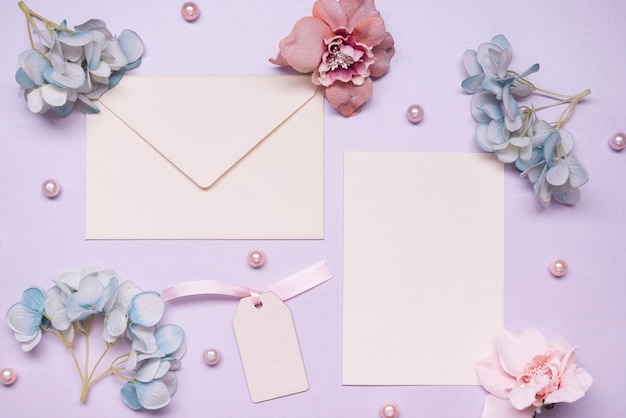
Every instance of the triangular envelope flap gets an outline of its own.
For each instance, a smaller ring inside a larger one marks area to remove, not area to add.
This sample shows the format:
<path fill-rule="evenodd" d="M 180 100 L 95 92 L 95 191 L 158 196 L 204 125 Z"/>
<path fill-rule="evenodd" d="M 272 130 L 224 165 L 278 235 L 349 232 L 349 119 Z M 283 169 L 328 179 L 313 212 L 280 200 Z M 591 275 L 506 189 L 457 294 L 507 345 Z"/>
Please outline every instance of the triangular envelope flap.
<path fill-rule="evenodd" d="M 316 88 L 311 82 L 309 76 L 290 75 L 270 76 L 126 76 L 117 87 L 108 92 L 99 99 L 100 104 L 117 116 L 120 120 L 167 159 L 201 188 L 208 188 L 273 131 L 310 100 L 315 94 Z"/>

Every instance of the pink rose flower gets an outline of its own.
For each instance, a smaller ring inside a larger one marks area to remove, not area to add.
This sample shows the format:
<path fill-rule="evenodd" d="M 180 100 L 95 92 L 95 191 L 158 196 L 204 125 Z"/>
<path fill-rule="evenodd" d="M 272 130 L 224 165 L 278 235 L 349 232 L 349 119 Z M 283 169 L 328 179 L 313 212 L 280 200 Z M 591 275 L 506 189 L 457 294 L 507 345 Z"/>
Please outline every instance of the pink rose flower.
<path fill-rule="evenodd" d="M 278 56 L 270 61 L 276 65 L 289 66 L 301 73 L 312 73 L 312 82 L 324 88 L 324 93 L 329 103 L 345 116 L 353 115 L 371 96 L 373 89 L 371 77 L 379 77 L 388 72 L 391 59 L 395 52 L 393 37 L 386 31 L 384 22 L 376 8 L 373 0 L 317 0 L 313 7 L 313 16 L 304 17 L 297 22 L 289 35 L 280 41 Z"/>
<path fill-rule="evenodd" d="M 547 407 L 562 402 L 573 402 L 581 398 L 592 384 L 592 379 L 586 370 L 578 367 L 574 362 L 574 348 L 560 337 L 547 340 L 538 330 L 530 329 L 517 333 L 505 329 L 499 331 L 497 338 L 498 352 L 489 357 L 476 361 L 475 368 L 481 384 L 489 393 L 483 406 L 482 418 L 530 418 L 543 407 Z"/>

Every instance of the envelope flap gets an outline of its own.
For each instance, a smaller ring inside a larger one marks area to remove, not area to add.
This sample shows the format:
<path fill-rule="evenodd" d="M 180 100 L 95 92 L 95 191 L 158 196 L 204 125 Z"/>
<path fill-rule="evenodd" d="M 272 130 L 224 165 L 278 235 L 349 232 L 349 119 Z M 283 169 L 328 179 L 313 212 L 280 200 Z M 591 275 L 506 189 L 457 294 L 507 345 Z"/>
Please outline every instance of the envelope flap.
<path fill-rule="evenodd" d="M 126 76 L 117 87 L 101 97 L 99 102 L 201 188 L 208 188 L 315 95 L 317 89 L 311 82 L 309 76 Z"/>

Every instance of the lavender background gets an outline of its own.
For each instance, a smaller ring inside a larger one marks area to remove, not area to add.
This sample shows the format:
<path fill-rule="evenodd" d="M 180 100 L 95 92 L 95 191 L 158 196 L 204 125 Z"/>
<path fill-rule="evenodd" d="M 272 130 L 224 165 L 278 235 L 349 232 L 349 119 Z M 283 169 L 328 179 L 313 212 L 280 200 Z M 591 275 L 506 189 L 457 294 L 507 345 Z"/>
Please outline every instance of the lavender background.
<path fill-rule="evenodd" d="M 626 129 L 623 74 L 626 67 L 626 3 L 619 0 L 594 2 L 529 0 L 524 2 L 485 1 L 463 2 L 380 0 L 376 3 L 397 45 L 390 73 L 374 83 L 374 95 L 357 117 L 345 118 L 326 105 L 325 121 L 325 239 L 313 241 L 141 241 L 88 241 L 84 240 L 85 197 L 85 116 L 76 112 L 64 119 L 30 114 L 14 80 L 18 54 L 29 46 L 24 18 L 15 2 L 2 2 L 0 20 L 4 35 L 0 60 L 0 276 L 0 311 L 4 313 L 30 284 L 48 288 L 57 272 L 95 262 L 148 290 L 160 290 L 181 280 L 216 279 L 260 289 L 323 258 L 327 260 L 335 275 L 333 280 L 288 302 L 296 324 L 310 385 L 308 392 L 258 404 L 250 402 L 231 325 L 236 306 L 235 300 L 198 298 L 168 304 L 164 321 L 181 324 L 186 330 L 188 351 L 178 375 L 180 390 L 166 409 L 146 416 L 293 417 L 379 417 L 378 408 L 387 400 L 398 403 L 402 417 L 479 417 L 485 393 L 481 387 L 345 387 L 341 385 L 342 226 L 343 211 L 342 176 L 344 151 L 409 151 L 478 152 L 473 137 L 474 123 L 469 112 L 469 96 L 461 91 L 463 52 L 503 32 L 513 45 L 513 68 L 521 70 L 538 61 L 543 68 L 531 78 L 539 86 L 572 95 L 590 87 L 593 94 L 582 103 L 567 126 L 577 140 L 575 151 L 590 172 L 591 180 L 582 190 L 582 200 L 575 208 L 554 205 L 545 210 L 535 201 L 530 185 L 513 170 L 505 171 L 505 325 L 512 330 L 535 326 L 548 336 L 559 334 L 578 347 L 577 360 L 596 380 L 584 399 L 572 405 L 562 405 L 541 416 L 556 418 L 619 417 L 626 414 L 626 373 L 624 224 L 626 152 L 618 153 L 608 147 L 609 136 Z M 71 27 L 91 18 L 102 18 L 114 33 L 131 27 L 147 44 L 143 65 L 133 74 L 280 74 L 266 59 L 275 56 L 279 39 L 288 34 L 296 20 L 311 13 L 312 1 L 283 2 L 217 1 L 198 0 L 202 16 L 192 24 L 183 20 L 179 12 L 182 1 L 29 0 L 30 8 L 55 21 L 66 19 Z M 119 399 L 120 380 L 110 377 L 95 385 L 86 404 L 79 403 L 80 382 L 66 350 L 48 334 L 36 350 L 23 354 L 7 325 L 0 326 L 0 367 L 14 366 L 21 376 L 13 386 L 0 386 L 0 415 L 7 417 L 107 416 L 136 417 Z M 50 201 L 39 190 L 44 178 L 56 178 L 64 187 L 61 195 Z M 253 248 L 262 248 L 269 258 L 263 269 L 253 270 L 246 263 L 246 253 Z M 546 266 L 558 256 L 568 261 L 571 271 L 561 279 L 552 278 Z M 420 125 L 411 125 L 405 118 L 406 108 L 413 102 L 422 104 L 427 115 Z M 210 345 L 222 351 L 223 361 L 211 369 L 202 362 L 201 351 Z M 241 119 L 254 110 L 254 103 L 242 103 Z M 212 129 L 197 120 L 198 129 Z"/>

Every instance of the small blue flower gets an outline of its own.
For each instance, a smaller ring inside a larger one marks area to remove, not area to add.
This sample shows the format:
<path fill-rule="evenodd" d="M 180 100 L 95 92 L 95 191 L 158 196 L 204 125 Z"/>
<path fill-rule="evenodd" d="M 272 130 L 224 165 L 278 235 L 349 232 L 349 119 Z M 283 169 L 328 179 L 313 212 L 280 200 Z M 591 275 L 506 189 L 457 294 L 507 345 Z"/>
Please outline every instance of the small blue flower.
<path fill-rule="evenodd" d="M 21 347 L 23 351 L 30 351 L 40 342 L 42 334 L 41 329 L 49 327 L 50 321 L 44 316 L 45 310 L 46 292 L 42 289 L 38 287 L 31 287 L 23 292 L 21 301 L 11 306 L 8 311 L 6 317 L 9 326 L 14 332 L 15 338 L 22 343 Z"/>
<path fill-rule="evenodd" d="M 113 303 L 116 295 L 118 284 L 117 277 L 99 274 L 96 276 L 90 275 L 81 280 L 78 290 L 70 295 L 67 299 L 66 306 L 68 319 L 72 322 L 85 319 L 94 314 L 103 312 L 107 306 Z"/>

